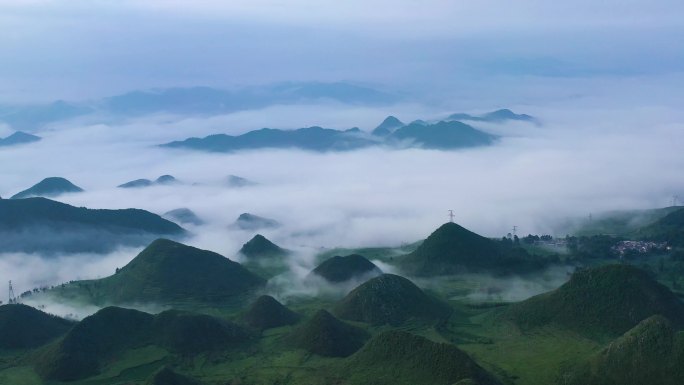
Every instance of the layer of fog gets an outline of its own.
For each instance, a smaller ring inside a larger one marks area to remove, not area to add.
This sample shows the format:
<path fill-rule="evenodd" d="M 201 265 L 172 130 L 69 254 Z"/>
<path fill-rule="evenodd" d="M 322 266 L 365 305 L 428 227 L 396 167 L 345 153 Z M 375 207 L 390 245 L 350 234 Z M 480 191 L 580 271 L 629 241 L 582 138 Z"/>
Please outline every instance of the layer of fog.
<path fill-rule="evenodd" d="M 71 254 L 59 257 L 46 258 L 37 254 L 15 253 L 4 253 L 0 255 L 0 282 L 6 283 L 11 280 L 16 297 L 26 292 L 35 289 L 39 290 L 62 284 L 74 280 L 102 278 L 114 274 L 115 270 L 125 265 L 139 252 L 141 248 L 122 248 L 114 252 L 106 255 L 85 253 L 79 254 Z M 7 298 L 3 295 L 2 301 L 7 303 Z M 0 292 L 6 293 L 5 289 Z"/>
<path fill-rule="evenodd" d="M 610 210 L 662 207 L 684 189 L 680 143 L 684 143 L 684 113 L 663 103 L 640 107 L 606 98 L 597 97 L 572 101 L 510 106 L 516 111 L 540 117 L 542 126 L 523 123 L 477 124 L 481 128 L 504 136 L 498 144 L 491 147 L 449 152 L 414 149 L 398 151 L 377 148 L 341 153 L 318 153 L 288 150 L 270 150 L 217 154 L 162 149 L 154 146 L 167 141 L 222 132 L 235 134 L 262 127 L 293 128 L 314 125 L 336 128 L 358 126 L 369 131 L 390 113 L 405 121 L 421 118 L 437 118 L 461 109 L 412 105 L 375 109 L 334 105 L 277 107 L 205 119 L 156 116 L 117 125 L 59 124 L 39 133 L 45 139 L 37 143 L 0 150 L 0 195 L 9 196 L 49 176 L 64 176 L 87 191 L 58 198 L 65 203 L 94 208 L 141 208 L 160 214 L 183 206 L 192 209 L 207 225 L 185 227 L 196 235 L 187 244 L 216 251 L 235 260 L 240 247 L 255 233 L 228 229 L 242 212 L 273 218 L 284 226 L 264 231 L 264 235 L 281 246 L 299 251 L 291 269 L 297 278 L 316 266 L 315 253 L 334 247 L 396 246 L 422 239 L 447 220 L 447 210 L 454 209 L 457 223 L 484 235 L 498 238 L 517 225 L 519 234 L 549 233 L 557 221 Z M 17 292 L 76 279 L 107 276 L 134 257 L 138 249 L 103 255 L 78 255 L 49 260 L 36 255 L 1 255 L 1 281 L 14 280 Z M 137 178 L 154 178 L 163 174 L 175 175 L 183 184 L 136 189 L 119 189 L 114 186 Z M 515 282 L 506 285 L 504 299 L 518 299 L 554 285 L 517 288 Z M 226 188 L 224 179 L 231 174 L 247 178 L 260 184 L 242 188 Z M 484 105 L 475 112 L 488 110 Z"/>
<path fill-rule="evenodd" d="M 413 278 L 414 282 L 419 286 L 455 300 L 467 301 L 471 303 L 496 303 L 521 301 L 536 295 L 544 293 L 554 289 L 566 282 L 573 271 L 574 267 L 558 265 L 550 267 L 542 271 L 522 276 L 517 275 L 509 276 L 495 276 L 488 274 L 463 274 L 456 276 L 431 278 L 427 279 L 421 278 Z"/>

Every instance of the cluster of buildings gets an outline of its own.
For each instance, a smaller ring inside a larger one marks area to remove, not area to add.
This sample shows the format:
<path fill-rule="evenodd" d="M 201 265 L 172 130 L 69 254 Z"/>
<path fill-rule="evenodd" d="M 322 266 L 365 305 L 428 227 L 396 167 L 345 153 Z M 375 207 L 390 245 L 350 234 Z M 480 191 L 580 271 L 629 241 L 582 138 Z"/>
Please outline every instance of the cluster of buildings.
<path fill-rule="evenodd" d="M 626 254 L 632 253 L 635 254 L 644 254 L 655 251 L 664 251 L 669 250 L 666 242 L 640 241 L 634 241 L 628 240 L 626 241 L 620 241 L 612 247 L 612 251 L 622 257 Z"/>

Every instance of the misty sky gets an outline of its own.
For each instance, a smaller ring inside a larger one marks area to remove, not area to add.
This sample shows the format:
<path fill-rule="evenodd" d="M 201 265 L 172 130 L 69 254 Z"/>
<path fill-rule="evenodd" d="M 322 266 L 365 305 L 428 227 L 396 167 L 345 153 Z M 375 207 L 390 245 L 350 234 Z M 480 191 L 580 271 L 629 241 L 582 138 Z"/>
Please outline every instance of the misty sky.
<path fill-rule="evenodd" d="M 643 77 L 661 78 L 674 76 L 684 70 L 684 3 L 676 0 L 636 1 L 625 0 L 553 2 L 540 0 L 428 1 L 392 0 L 338 1 L 270 0 L 246 1 L 94 0 L 0 0 L 0 84 L 0 101 L 19 101 L 88 98 L 143 88 L 191 85 L 228 86 L 298 80 L 349 81 L 426 96 L 445 93 L 488 93 L 496 84 L 511 84 L 530 94 L 527 84 L 550 78 Z"/>

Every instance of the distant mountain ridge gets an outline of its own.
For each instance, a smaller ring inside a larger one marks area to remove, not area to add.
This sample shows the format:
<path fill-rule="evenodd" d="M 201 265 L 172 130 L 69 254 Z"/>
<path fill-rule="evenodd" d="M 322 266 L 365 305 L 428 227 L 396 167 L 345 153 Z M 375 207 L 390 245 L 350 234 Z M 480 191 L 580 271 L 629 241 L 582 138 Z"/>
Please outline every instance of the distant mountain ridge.
<path fill-rule="evenodd" d="M 192 224 L 198 226 L 204 224 L 204 221 L 199 217 L 191 210 L 187 208 L 179 208 L 177 209 L 171 210 L 163 214 L 163 216 L 177 222 L 181 224 Z"/>
<path fill-rule="evenodd" d="M 27 189 L 22 191 L 12 196 L 11 199 L 20 199 L 32 197 L 52 197 L 67 193 L 72 193 L 83 192 L 83 189 L 75 185 L 65 178 L 57 177 L 49 177 Z"/>
<path fill-rule="evenodd" d="M 678 208 L 659 219 L 653 223 L 637 230 L 636 234 L 641 238 L 667 242 L 671 246 L 681 247 L 684 246 L 684 208 Z"/>
<path fill-rule="evenodd" d="M 142 246 L 161 236 L 174 237 L 184 237 L 187 233 L 183 228 L 155 214 L 139 209 L 107 210 L 76 207 L 44 198 L 28 198 L 24 199 L 0 199 L 0 252 L 38 252 L 46 254 L 65 252 L 93 252 L 102 253 L 109 252 L 121 246 Z"/>
<path fill-rule="evenodd" d="M 36 142 L 42 140 L 42 138 L 38 136 L 26 133 L 21 131 L 18 131 L 5 138 L 0 138 L 0 147 L 7 146 L 11 146 L 28 143 Z"/>
<path fill-rule="evenodd" d="M 138 188 L 147 187 L 155 185 L 169 185 L 173 184 L 180 183 L 176 178 L 171 175 L 162 175 L 153 181 L 148 179 L 138 179 L 127 182 L 116 187 L 123 188 Z"/>
<path fill-rule="evenodd" d="M 437 123 L 424 125 L 416 123 L 398 126 L 394 131 L 384 128 L 375 135 L 364 134 L 357 129 L 343 130 L 328 129 L 316 126 L 291 130 L 285 130 L 266 128 L 235 136 L 224 134 L 216 134 L 201 138 L 192 138 L 162 144 L 160 147 L 189 149 L 213 152 L 233 152 L 243 150 L 272 148 L 297 149 L 322 152 L 355 150 L 377 146 L 387 146 L 395 148 L 407 148 L 414 147 L 447 150 L 490 145 L 494 143 L 498 136 L 486 133 L 458 121 L 448 122 L 442 121 Z"/>
<path fill-rule="evenodd" d="M 388 136 L 397 129 L 406 125 L 394 116 L 388 116 L 383 122 L 372 131 L 372 135 L 379 136 Z"/>
<path fill-rule="evenodd" d="M 176 87 L 148 90 L 139 90 L 87 102 L 74 102 L 58 101 L 46 104 L 8 106 L 0 106 L 0 122 L 4 122 L 17 129 L 34 130 L 51 123 L 93 115 L 121 117 L 132 117 L 164 113 L 170 114 L 211 116 L 252 109 L 259 109 L 274 105 L 306 103 L 329 100 L 347 104 L 370 105 L 387 105 L 400 100 L 397 95 L 362 86 L 344 82 L 288 82 L 268 85 L 226 89 L 199 86 L 195 87 Z"/>
<path fill-rule="evenodd" d="M 270 218 L 263 217 L 249 213 L 241 213 L 232 226 L 243 230 L 247 230 L 251 231 L 263 229 L 271 229 L 280 227 L 282 225 L 277 221 Z"/>
<path fill-rule="evenodd" d="M 221 134 L 212 135 L 202 138 L 194 138 L 162 144 L 161 147 L 174 148 L 183 148 L 215 152 L 229 152 L 252 149 L 273 148 L 296 148 L 313 151 L 340 151 L 357 149 L 371 146 L 375 144 L 373 140 L 362 137 L 353 133 L 314 126 L 292 130 L 285 130 L 265 128 L 236 136 Z"/>
<path fill-rule="evenodd" d="M 535 117 L 525 114 L 517 114 L 509 109 L 501 109 L 480 115 L 473 115 L 465 113 L 455 113 L 449 116 L 446 120 L 461 120 L 483 122 L 488 122 L 499 123 L 510 120 L 517 121 L 524 121 L 538 123 L 538 121 Z"/>
<path fill-rule="evenodd" d="M 263 259 L 283 257 L 288 255 L 289 251 L 280 247 L 262 235 L 257 233 L 255 236 L 243 245 L 239 251 L 239 253 L 250 259 Z"/>

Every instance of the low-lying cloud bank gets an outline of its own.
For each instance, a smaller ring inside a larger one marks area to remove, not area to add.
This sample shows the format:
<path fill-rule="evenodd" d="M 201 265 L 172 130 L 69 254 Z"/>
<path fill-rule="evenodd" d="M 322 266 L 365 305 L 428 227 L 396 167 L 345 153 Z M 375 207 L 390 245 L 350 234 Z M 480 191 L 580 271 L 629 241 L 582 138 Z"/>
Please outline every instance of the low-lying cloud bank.
<path fill-rule="evenodd" d="M 588 108 L 586 103 L 555 103 L 515 109 L 541 118 L 543 126 L 524 123 L 473 124 L 477 127 L 505 137 L 493 147 L 450 152 L 413 149 L 395 151 L 376 148 L 350 152 L 322 153 L 283 150 L 214 154 L 163 149 L 154 145 L 175 139 L 221 132 L 234 134 L 265 126 L 292 128 L 316 124 L 336 128 L 360 127 L 369 131 L 392 112 L 404 121 L 445 116 L 456 111 L 415 105 L 396 110 L 324 105 L 279 107 L 205 119 L 158 116 L 117 124 L 55 126 L 41 133 L 43 142 L 0 150 L 0 195 L 8 196 L 50 176 L 63 176 L 87 190 L 83 193 L 66 195 L 58 199 L 73 205 L 95 208 L 141 208 L 160 214 L 182 207 L 191 208 L 206 224 L 185 227 L 196 235 L 188 243 L 236 259 L 239 248 L 255 233 L 228 228 L 241 213 L 247 212 L 277 220 L 283 227 L 265 230 L 262 234 L 284 248 L 306 250 L 292 271 L 314 268 L 312 255 L 323 248 L 398 245 L 422 239 L 448 219 L 447 210 L 453 209 L 458 223 L 486 236 L 500 237 L 517 225 L 519 234 L 551 232 L 556 222 L 607 210 L 662 207 L 684 191 L 681 174 L 684 164 L 679 143 L 684 143 L 684 112 L 664 105 L 636 108 L 630 102 L 621 107 L 609 100 L 604 108 Z M 68 255 L 49 260 L 36 255 L 7 254 L 0 256 L 0 280 L 13 280 L 18 291 L 71 280 L 109 275 L 133 258 L 139 249 L 128 249 L 105 255 Z M 123 190 L 115 186 L 138 178 L 154 178 L 165 173 L 175 176 L 182 184 Z M 259 184 L 231 189 L 224 181 L 229 174 L 244 177 Z M 518 290 L 515 283 L 503 285 L 506 292 L 536 292 L 547 285 Z M 526 295 L 504 295 L 502 299 L 521 299 Z"/>

